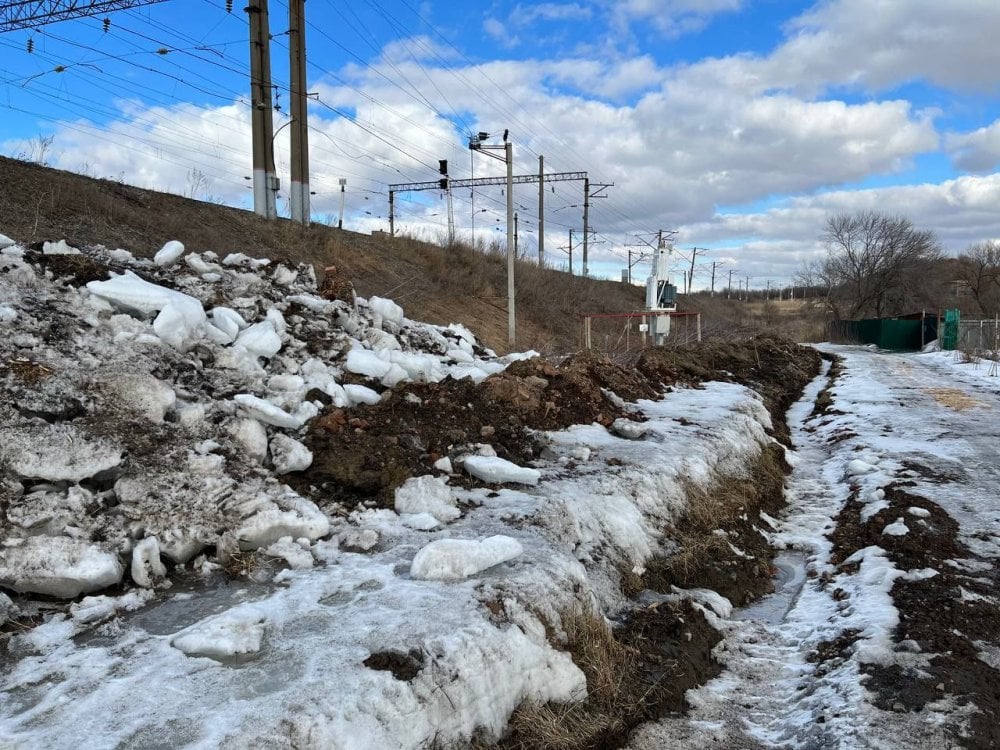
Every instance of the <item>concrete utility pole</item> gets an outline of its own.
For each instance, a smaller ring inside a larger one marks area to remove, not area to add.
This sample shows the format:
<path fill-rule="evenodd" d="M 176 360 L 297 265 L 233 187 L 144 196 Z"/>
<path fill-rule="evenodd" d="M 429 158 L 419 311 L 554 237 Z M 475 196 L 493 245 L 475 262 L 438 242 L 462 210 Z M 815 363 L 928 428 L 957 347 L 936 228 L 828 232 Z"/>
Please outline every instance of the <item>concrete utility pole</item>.
<path fill-rule="evenodd" d="M 479 151 L 494 158 L 501 159 L 505 162 L 506 170 L 507 246 L 507 281 L 508 303 L 508 344 L 512 350 L 515 345 L 516 338 L 515 315 L 515 294 L 514 271 L 515 249 L 514 245 L 513 158 L 512 144 L 509 138 L 509 131 L 505 130 L 503 134 L 503 145 L 488 145 L 481 142 L 490 137 L 489 133 L 481 132 L 469 137 L 469 149 L 473 151 Z M 504 156 L 498 156 L 492 152 L 503 148 Z M 390 197 L 392 188 L 398 188 L 402 186 L 390 186 Z"/>
<path fill-rule="evenodd" d="M 571 227 L 569 230 L 569 243 L 568 247 L 569 265 L 569 269 L 570 275 L 573 275 L 573 230 Z"/>
<path fill-rule="evenodd" d="M 514 231 L 513 235 L 514 239 L 514 244 L 515 258 L 518 254 L 518 215 L 515 211 L 514 218 Z"/>
<path fill-rule="evenodd" d="M 291 181 L 290 204 L 292 221 L 307 226 L 310 222 L 310 180 L 309 173 L 306 65 L 306 52 L 304 0 L 289 0 L 290 97 L 291 103 Z"/>
<path fill-rule="evenodd" d="M 538 264 L 539 268 L 544 268 L 544 190 L 545 186 L 544 177 L 544 157 L 539 154 L 539 188 L 538 211 Z"/>
<path fill-rule="evenodd" d="M 589 207 L 590 183 L 588 177 L 584 181 L 583 225 L 582 267 L 582 274 L 585 278 L 589 276 L 588 256 L 589 218 Z"/>
<path fill-rule="evenodd" d="M 750 302 L 749 301 L 749 281 L 751 277 L 748 274 L 746 277 L 745 289 L 745 293 L 746 301 Z"/>
<path fill-rule="evenodd" d="M 270 220 L 277 219 L 275 196 L 278 185 L 274 167 L 272 106 L 270 69 L 268 0 L 250 0 L 245 11 L 249 14 L 253 159 L 253 181 L 254 209 L 256 214 Z"/>
<path fill-rule="evenodd" d="M 505 129 L 504 138 L 507 184 L 506 192 L 507 214 L 507 268 L 508 316 L 508 342 L 511 349 L 515 347 L 516 332 L 515 313 L 515 295 L 514 266 L 515 254 L 512 240 L 514 236 L 513 215 L 513 163 L 512 144 L 508 137 L 508 133 Z"/>
<path fill-rule="evenodd" d="M 340 192 L 340 207 L 338 225 L 338 229 L 343 229 L 343 222 L 345 203 L 345 198 L 346 178 L 339 178 Z"/>
<path fill-rule="evenodd" d="M 696 258 L 701 254 L 707 252 L 707 248 L 702 248 L 694 247 L 692 249 L 690 271 L 688 275 L 687 289 L 687 293 L 691 293 L 691 288 L 693 284 L 693 274 L 694 276 Z"/>
<path fill-rule="evenodd" d="M 714 286 L 716 266 L 722 266 L 722 262 L 717 261 L 713 261 L 712 264 L 711 285 L 710 288 L 710 296 L 714 298 Z"/>

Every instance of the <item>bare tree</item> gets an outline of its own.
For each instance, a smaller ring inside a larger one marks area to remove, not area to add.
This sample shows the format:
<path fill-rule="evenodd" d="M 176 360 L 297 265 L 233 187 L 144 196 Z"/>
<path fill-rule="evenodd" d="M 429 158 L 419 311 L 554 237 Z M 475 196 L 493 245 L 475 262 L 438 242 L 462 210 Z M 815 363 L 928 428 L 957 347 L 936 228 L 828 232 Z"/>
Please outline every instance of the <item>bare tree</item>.
<path fill-rule="evenodd" d="M 959 271 L 982 314 L 986 314 L 990 305 L 996 310 L 1000 295 L 1000 242 L 994 240 L 974 243 L 959 257 Z"/>
<path fill-rule="evenodd" d="M 888 215 L 875 211 L 864 211 L 853 214 L 841 214 L 828 218 L 823 238 L 828 245 L 828 255 L 821 265 L 818 274 L 829 287 L 828 305 L 836 318 L 850 319 L 868 316 L 880 317 L 907 312 L 919 306 L 923 296 L 922 284 L 928 268 L 941 257 L 941 249 L 932 231 L 916 229 L 905 217 Z"/>

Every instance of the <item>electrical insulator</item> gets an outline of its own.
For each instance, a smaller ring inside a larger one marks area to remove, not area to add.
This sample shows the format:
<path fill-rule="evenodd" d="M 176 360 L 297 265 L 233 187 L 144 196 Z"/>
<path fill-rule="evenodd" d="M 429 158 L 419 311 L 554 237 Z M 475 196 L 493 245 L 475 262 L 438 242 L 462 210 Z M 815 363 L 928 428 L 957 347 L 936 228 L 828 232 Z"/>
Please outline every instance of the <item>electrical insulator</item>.
<path fill-rule="evenodd" d="M 226 0 L 225 3 L 225 9 L 227 13 L 231 13 L 232 12 L 233 4 L 233 0 Z"/>
<path fill-rule="evenodd" d="M 111 23 L 110 18 L 107 17 L 102 20 L 102 29 L 104 33 L 108 32 Z"/>
<path fill-rule="evenodd" d="M 170 50 L 168 48 L 162 47 L 156 50 L 156 54 L 163 56 L 167 55 L 168 54 Z"/>
<path fill-rule="evenodd" d="M 32 38 L 28 38 L 26 45 L 26 50 L 28 53 L 32 53 L 33 51 L 34 46 L 34 42 Z"/>

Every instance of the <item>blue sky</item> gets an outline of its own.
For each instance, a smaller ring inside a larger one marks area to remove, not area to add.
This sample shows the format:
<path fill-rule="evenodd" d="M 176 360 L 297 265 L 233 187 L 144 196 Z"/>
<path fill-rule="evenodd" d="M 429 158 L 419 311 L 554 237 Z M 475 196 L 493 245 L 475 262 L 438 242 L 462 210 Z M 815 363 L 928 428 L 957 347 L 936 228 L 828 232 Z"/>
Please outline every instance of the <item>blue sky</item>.
<path fill-rule="evenodd" d="M 497 175 L 503 165 L 469 155 L 467 133 L 511 131 L 517 173 L 535 172 L 541 154 L 548 172 L 587 171 L 593 182 L 614 183 L 606 199 L 592 200 L 591 273 L 617 278 L 634 235 L 676 228 L 678 248 L 711 247 L 705 259 L 753 276 L 752 286 L 786 283 L 824 250 L 819 238 L 827 215 L 874 206 L 936 231 L 948 251 L 959 252 L 970 242 L 1000 237 L 1000 52 L 988 32 L 1000 27 L 1000 4 L 992 0 L 825 0 L 815 3 L 780 0 L 612 0 L 539 3 L 308 0 L 309 69 L 313 210 L 316 221 L 336 221 L 340 178 L 348 179 L 346 227 L 366 231 L 386 228 L 388 184 L 436 179 L 437 159 L 448 158 L 453 177 Z M 237 205 L 249 206 L 250 145 L 245 1 L 227 9 L 219 0 L 170 0 L 112 15 L 106 31 L 100 16 L 0 34 L 0 150 L 76 171 Z M 582 185 L 567 181 L 546 186 L 546 262 L 564 265 L 567 230 L 582 228 Z M 504 195 L 499 187 L 455 192 L 455 221 L 460 235 L 502 241 Z M 438 191 L 398 195 L 398 229 L 434 240 L 446 234 L 446 206 Z M 287 5 L 273 0 L 270 4 L 276 128 L 287 120 Z M 519 246 L 533 256 L 537 241 L 538 188 L 527 184 L 514 191 L 521 228 Z M 274 138 L 279 174 L 288 182 L 287 128 Z M 708 284 L 708 271 L 699 269 L 695 286 Z"/>

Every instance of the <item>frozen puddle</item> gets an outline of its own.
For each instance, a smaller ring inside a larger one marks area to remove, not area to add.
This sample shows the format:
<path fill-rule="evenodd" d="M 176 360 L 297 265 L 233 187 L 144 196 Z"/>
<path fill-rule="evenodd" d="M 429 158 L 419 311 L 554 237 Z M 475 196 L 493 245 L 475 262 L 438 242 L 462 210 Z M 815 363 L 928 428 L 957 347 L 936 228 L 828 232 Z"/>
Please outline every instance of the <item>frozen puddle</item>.
<path fill-rule="evenodd" d="M 756 620 L 771 624 L 781 624 L 794 604 L 804 584 L 806 576 L 805 563 L 806 557 L 804 553 L 797 551 L 782 551 L 774 558 L 773 565 L 776 571 L 774 578 L 775 591 L 747 607 L 734 609 L 733 619 L 742 620 Z"/>

